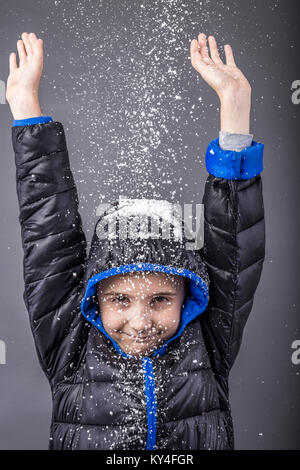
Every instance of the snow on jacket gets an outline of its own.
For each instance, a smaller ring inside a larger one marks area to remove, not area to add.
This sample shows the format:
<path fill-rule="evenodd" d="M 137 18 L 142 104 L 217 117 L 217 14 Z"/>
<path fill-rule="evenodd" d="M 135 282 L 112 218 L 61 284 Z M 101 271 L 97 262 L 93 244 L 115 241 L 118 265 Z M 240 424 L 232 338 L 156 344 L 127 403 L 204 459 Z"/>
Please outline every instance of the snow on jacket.
<path fill-rule="evenodd" d="M 175 239 L 149 238 L 133 242 L 128 239 L 100 239 L 97 234 L 97 225 L 107 213 L 102 214 L 96 224 L 89 253 L 78 209 L 78 196 L 70 165 L 63 125 L 59 121 L 12 126 L 12 138 L 15 155 L 17 185 L 23 250 L 24 298 L 40 364 L 50 384 L 53 404 L 49 449 L 97 449 L 101 450 L 164 449 L 234 449 L 234 435 L 228 392 L 228 376 L 240 348 L 244 328 L 253 304 L 254 296 L 261 274 L 265 253 L 265 226 L 261 176 L 264 145 L 256 142 L 240 152 L 221 150 L 217 138 L 210 143 L 206 152 L 206 167 L 209 173 L 204 190 L 204 247 L 200 250 L 188 250 L 182 242 Z M 180 324 L 176 334 L 150 355 L 140 358 L 126 355 L 103 328 L 97 302 L 96 284 L 108 276 L 138 270 L 147 270 L 167 272 L 188 277 L 190 289 L 182 310 Z M 112 210 L 120 210 L 119 203 L 114 202 Z"/>

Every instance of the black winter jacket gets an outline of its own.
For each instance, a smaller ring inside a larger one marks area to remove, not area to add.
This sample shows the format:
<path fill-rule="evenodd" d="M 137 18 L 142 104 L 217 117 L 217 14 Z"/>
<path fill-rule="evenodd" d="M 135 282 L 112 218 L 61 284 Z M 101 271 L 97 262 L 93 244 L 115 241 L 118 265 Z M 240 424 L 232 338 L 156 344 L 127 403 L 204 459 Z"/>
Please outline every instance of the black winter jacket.
<path fill-rule="evenodd" d="M 204 249 L 188 250 L 179 240 L 145 239 L 136 244 L 126 240 L 99 239 L 97 226 L 104 213 L 96 224 L 89 254 L 78 209 L 78 197 L 70 165 L 63 125 L 55 122 L 12 127 L 12 137 L 15 154 L 17 187 L 24 258 L 23 263 L 25 288 L 23 294 L 40 364 L 50 384 L 53 402 L 49 449 L 95 449 L 104 450 L 127 449 L 234 449 L 233 425 L 228 397 L 228 375 L 240 348 L 244 328 L 253 304 L 254 294 L 260 278 L 265 254 L 265 230 L 261 175 L 249 179 L 231 180 L 208 174 L 204 193 Z M 190 279 L 190 294 L 186 300 L 177 334 L 152 355 L 139 358 L 126 355 L 103 329 L 95 293 L 96 283 L 108 276 L 133 270 L 158 270 L 186 276 Z M 262 151 L 262 144 L 252 143 L 253 152 Z M 114 203 L 115 211 L 120 208 Z"/>

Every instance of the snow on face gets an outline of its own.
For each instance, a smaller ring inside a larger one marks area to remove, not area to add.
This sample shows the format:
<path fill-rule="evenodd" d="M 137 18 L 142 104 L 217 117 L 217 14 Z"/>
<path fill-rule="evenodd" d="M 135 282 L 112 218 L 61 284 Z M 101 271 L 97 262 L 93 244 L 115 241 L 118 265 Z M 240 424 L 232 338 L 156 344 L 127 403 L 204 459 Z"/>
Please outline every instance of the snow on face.
<path fill-rule="evenodd" d="M 181 276 L 145 271 L 117 275 L 103 280 L 98 286 L 97 293 L 102 322 L 106 331 L 117 343 L 125 353 L 137 356 L 147 355 L 175 334 L 179 325 L 182 307 L 186 292 L 185 288 L 186 280 Z"/>

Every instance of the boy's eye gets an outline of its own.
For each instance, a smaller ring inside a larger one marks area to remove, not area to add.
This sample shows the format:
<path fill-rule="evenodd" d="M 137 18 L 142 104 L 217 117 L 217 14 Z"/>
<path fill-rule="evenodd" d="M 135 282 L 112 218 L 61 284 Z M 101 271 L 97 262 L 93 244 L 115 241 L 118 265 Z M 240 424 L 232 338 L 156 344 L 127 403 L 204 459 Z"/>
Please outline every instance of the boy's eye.
<path fill-rule="evenodd" d="M 117 297 L 116 297 L 110 300 L 112 300 L 112 302 L 124 303 L 129 300 L 126 296 L 119 296 Z"/>
<path fill-rule="evenodd" d="M 156 303 L 162 303 L 168 301 L 168 299 L 166 297 L 162 296 L 157 296 L 153 298 L 152 301 L 154 301 Z"/>

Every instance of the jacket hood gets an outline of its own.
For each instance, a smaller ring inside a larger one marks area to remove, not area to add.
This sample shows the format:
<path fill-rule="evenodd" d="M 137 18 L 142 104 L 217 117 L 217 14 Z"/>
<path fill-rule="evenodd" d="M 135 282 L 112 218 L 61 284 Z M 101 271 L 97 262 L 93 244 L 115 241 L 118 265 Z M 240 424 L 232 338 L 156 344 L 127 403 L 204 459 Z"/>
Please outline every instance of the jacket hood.
<path fill-rule="evenodd" d="M 174 211 L 174 205 L 165 200 L 143 199 L 130 199 L 121 197 L 110 205 L 103 205 L 103 211 L 96 223 L 85 268 L 84 280 L 84 296 L 81 302 L 81 311 L 86 320 L 95 325 L 112 343 L 117 352 L 126 358 L 133 357 L 124 352 L 105 330 L 102 323 L 97 296 L 97 284 L 107 277 L 135 271 L 150 271 L 168 273 L 186 277 L 190 280 L 187 294 L 182 307 L 180 323 L 176 333 L 161 346 L 153 351 L 149 356 L 164 355 L 169 343 L 180 336 L 187 324 L 205 311 L 209 298 L 209 278 L 206 266 L 202 259 L 201 250 L 188 249 L 187 244 L 193 239 L 180 215 Z M 151 229 L 149 230 L 149 217 L 151 222 Z M 194 238 L 199 234 L 194 234 Z"/>

